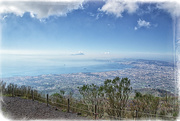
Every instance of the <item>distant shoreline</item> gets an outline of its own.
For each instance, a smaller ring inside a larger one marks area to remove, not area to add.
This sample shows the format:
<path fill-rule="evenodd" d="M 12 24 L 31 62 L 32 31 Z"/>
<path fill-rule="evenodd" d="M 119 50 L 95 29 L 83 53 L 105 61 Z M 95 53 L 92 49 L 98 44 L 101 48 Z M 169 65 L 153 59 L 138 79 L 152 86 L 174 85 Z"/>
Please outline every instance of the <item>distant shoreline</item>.
<path fill-rule="evenodd" d="M 35 76 L 23 76 L 15 77 L 3 78 L 1 79 L 7 83 L 12 83 L 20 85 L 27 85 L 37 89 L 41 91 L 43 91 L 51 93 L 56 92 L 61 89 L 65 90 L 67 91 L 72 90 L 76 92 L 78 86 L 81 86 L 85 84 L 91 84 L 93 83 L 97 85 L 101 85 L 106 79 L 112 79 L 118 76 L 119 78 L 127 77 L 131 80 L 131 84 L 134 90 L 135 89 L 150 88 L 161 89 L 166 90 L 170 92 L 175 93 L 176 91 L 177 81 L 175 75 L 174 76 L 176 70 L 173 64 L 168 62 L 163 61 L 147 60 L 131 60 L 127 61 L 116 61 L 116 62 L 115 66 L 119 64 L 128 65 L 132 66 L 132 68 L 126 68 L 113 71 L 96 72 L 92 72 L 61 74 L 47 74 Z"/>
<path fill-rule="evenodd" d="M 69 74 L 82 73 L 86 73 L 103 72 L 116 71 L 131 68 L 133 68 L 132 64 L 128 64 L 124 65 L 124 61 L 125 62 L 134 61 L 155 61 L 160 62 L 171 63 L 172 64 L 173 62 L 159 60 L 155 60 L 137 59 L 129 59 L 127 58 L 123 59 L 119 59 L 121 60 L 116 59 L 108 60 L 94 60 L 92 61 L 96 61 L 100 64 L 91 65 L 87 65 L 68 67 L 62 67 L 67 65 L 64 64 L 63 66 L 40 66 L 39 68 L 34 66 L 28 68 L 36 68 L 33 70 L 34 69 L 27 70 L 26 68 L 24 72 L 22 67 L 22 69 L 20 67 L 14 68 L 15 71 L 12 73 L 11 71 L 9 74 L 5 71 L 6 72 L 1 71 L 2 73 L 0 76 L 1 77 L 0 79 L 10 78 L 17 77 L 35 76 L 47 75 L 52 74 L 50 75 L 61 74 Z M 8 67 L 12 70 L 13 70 L 13 67 Z M 123 64 L 119 64 L 121 61 Z M 20 71 L 18 71 L 18 68 L 19 68 Z M 15 70 L 17 69 L 17 71 Z M 105 66 L 107 67 L 104 67 Z M 120 67 L 117 67 L 118 66 Z M 49 70 L 51 71 L 48 71 Z M 6 74 L 3 74 L 4 73 Z"/>

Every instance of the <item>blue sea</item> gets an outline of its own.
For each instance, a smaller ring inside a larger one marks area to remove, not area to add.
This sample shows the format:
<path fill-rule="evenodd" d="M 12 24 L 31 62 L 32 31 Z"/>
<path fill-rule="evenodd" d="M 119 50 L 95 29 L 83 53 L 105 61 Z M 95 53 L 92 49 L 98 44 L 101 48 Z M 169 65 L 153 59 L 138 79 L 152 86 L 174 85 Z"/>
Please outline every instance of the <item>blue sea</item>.
<path fill-rule="evenodd" d="M 45 74 L 67 74 L 71 73 L 88 72 L 99 72 L 112 71 L 119 70 L 132 67 L 130 65 L 126 65 L 120 64 L 116 62 L 108 60 L 89 60 L 85 59 L 79 60 L 74 60 L 50 59 L 44 59 L 40 58 L 36 59 L 29 58 L 23 59 L 25 58 L 13 58 L 9 59 L 7 58 L 1 60 L 1 71 L 0 75 L 2 78 L 20 76 L 35 76 Z"/>

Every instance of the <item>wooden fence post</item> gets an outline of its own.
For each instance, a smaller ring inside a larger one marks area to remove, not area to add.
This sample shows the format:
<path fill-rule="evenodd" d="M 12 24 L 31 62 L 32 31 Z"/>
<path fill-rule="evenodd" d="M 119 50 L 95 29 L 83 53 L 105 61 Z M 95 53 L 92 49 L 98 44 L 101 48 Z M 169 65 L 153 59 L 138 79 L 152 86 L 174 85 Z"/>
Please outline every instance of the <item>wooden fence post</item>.
<path fill-rule="evenodd" d="M 95 121 L 97 117 L 97 105 L 95 105 Z"/>
<path fill-rule="evenodd" d="M 75 111 L 75 112 L 79 111 L 77 109 L 77 99 L 75 105 L 76 105 L 75 108 L 76 106 Z"/>
<path fill-rule="evenodd" d="M 69 106 L 70 102 L 69 104 L 69 97 L 68 99 L 68 108 L 67 112 L 69 113 L 69 112 L 70 104 Z"/>
<path fill-rule="evenodd" d="M 34 102 L 34 94 L 32 89 L 31 93 L 32 91 L 32 99 Z"/>
<path fill-rule="evenodd" d="M 62 105 L 63 103 L 62 107 L 64 110 L 64 96 L 62 99 Z M 61 101 L 61 98 L 60 99 Z"/>
<path fill-rule="evenodd" d="M 48 105 L 48 93 L 47 95 L 47 107 Z"/>
<path fill-rule="evenodd" d="M 12 87 L 12 98 L 14 95 L 14 87 Z"/>
<path fill-rule="evenodd" d="M 136 120 L 138 117 L 138 111 L 136 109 Z"/>

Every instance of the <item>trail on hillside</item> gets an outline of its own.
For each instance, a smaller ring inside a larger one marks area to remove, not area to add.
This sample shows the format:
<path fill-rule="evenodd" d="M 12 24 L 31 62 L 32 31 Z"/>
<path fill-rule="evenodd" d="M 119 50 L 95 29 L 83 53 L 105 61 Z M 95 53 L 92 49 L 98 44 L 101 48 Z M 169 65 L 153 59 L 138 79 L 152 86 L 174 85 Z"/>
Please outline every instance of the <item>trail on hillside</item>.
<path fill-rule="evenodd" d="M 46 119 L 51 120 L 49 119 L 64 120 L 87 120 L 87 118 L 85 117 L 77 116 L 76 113 L 72 113 L 62 112 L 61 110 L 57 110 L 56 107 L 50 106 L 51 105 L 47 106 L 45 103 L 41 103 L 37 101 L 27 100 L 29 99 L 23 99 L 19 97 L 3 97 L 3 100 L 1 100 L 1 110 L 3 114 L 6 118 L 13 119 L 27 119 L 25 120 L 32 119 Z"/>

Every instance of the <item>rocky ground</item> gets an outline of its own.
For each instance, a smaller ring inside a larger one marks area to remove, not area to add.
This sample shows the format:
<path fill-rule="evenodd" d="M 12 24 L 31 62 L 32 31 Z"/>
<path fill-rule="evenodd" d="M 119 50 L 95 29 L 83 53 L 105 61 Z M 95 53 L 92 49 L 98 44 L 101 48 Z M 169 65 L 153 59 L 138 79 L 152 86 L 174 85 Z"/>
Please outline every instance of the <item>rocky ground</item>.
<path fill-rule="evenodd" d="M 54 107 L 49 105 L 48 107 L 45 103 L 41 103 L 37 101 L 27 100 L 29 99 L 23 99 L 19 97 L 3 97 L 3 100 L 1 96 L 1 110 L 4 116 L 10 119 L 17 119 L 15 120 L 21 119 L 25 120 L 42 119 L 46 119 L 51 120 L 49 119 L 64 120 L 87 120 L 87 118 L 85 117 L 79 116 L 78 117 L 76 113 L 72 113 L 62 112 L 61 110 L 57 110 L 56 107 Z"/>

